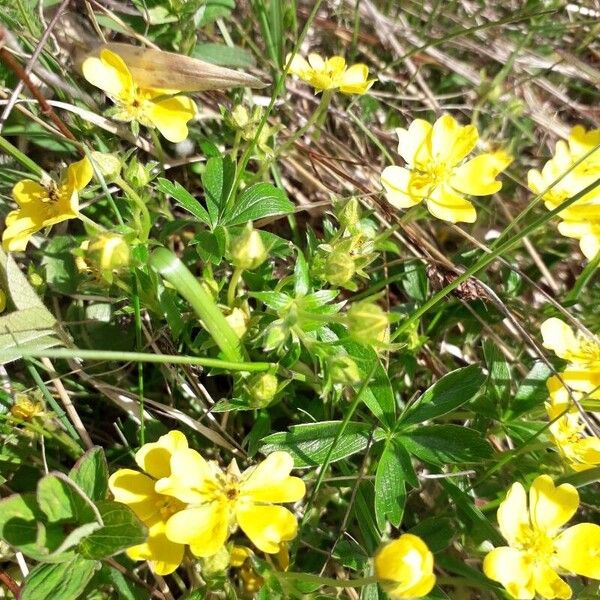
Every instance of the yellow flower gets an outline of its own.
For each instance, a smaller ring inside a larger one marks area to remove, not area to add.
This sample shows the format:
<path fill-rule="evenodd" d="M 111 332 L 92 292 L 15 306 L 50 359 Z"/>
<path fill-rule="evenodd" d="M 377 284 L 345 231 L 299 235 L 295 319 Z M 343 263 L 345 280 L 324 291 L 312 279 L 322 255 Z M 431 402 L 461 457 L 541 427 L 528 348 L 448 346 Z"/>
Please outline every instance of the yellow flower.
<path fill-rule="evenodd" d="M 167 523 L 166 533 L 171 541 L 181 544 L 189 544 L 192 552 L 198 557 L 207 557 L 216 553 L 225 543 L 231 529 L 238 525 L 257 548 L 264 552 L 273 554 L 279 552 L 281 542 L 293 539 L 298 531 L 296 517 L 287 509 L 276 504 L 298 501 L 305 495 L 305 486 L 302 479 L 288 475 L 293 467 L 293 458 L 285 452 L 273 452 L 261 463 L 241 473 L 234 460 L 224 473 L 215 463 L 206 461 L 197 451 L 186 449 L 175 453 L 171 459 L 171 475 L 158 481 L 155 488 L 158 492 L 171 495 L 188 505 L 186 509 L 172 516 Z"/>
<path fill-rule="evenodd" d="M 309 53 L 308 61 L 299 55 L 294 56 L 290 66 L 289 73 L 295 75 L 313 87 L 318 92 L 339 89 L 341 93 L 363 95 L 371 88 L 376 79 L 368 80 L 369 70 L 365 64 L 360 63 L 348 67 L 344 58 L 339 55 L 324 59 L 317 53 Z M 286 64 L 290 59 L 290 54 L 286 58 Z"/>
<path fill-rule="evenodd" d="M 572 595 L 571 587 L 559 576 L 558 571 L 577 574 L 594 579 L 600 579 L 600 526 L 592 523 L 580 523 L 561 531 L 562 526 L 575 514 L 579 504 L 579 496 L 576 488 L 567 483 L 556 487 L 549 476 L 541 475 L 534 480 L 529 492 L 529 511 L 527 507 L 526 491 L 520 483 L 513 484 L 497 512 L 499 529 L 510 545 L 493 549 L 484 559 L 483 569 L 487 577 L 502 584 L 513 598 L 524 600 L 533 599 L 536 593 L 545 598 L 569 599 Z"/>
<path fill-rule="evenodd" d="M 109 478 L 109 487 L 116 500 L 129 506 L 148 528 L 148 540 L 144 543 L 127 549 L 128 556 L 134 560 L 149 560 L 154 572 L 160 575 L 166 575 L 176 570 L 183 560 L 184 546 L 167 538 L 165 532 L 167 521 L 172 515 L 185 508 L 185 505 L 178 500 L 155 491 L 155 481 L 171 474 L 170 463 L 171 456 L 186 449 L 188 445 L 184 434 L 178 431 L 172 431 L 159 438 L 158 442 L 145 444 L 135 455 L 136 463 L 146 474 L 129 469 L 120 469 Z"/>
<path fill-rule="evenodd" d="M 550 349 L 559 357 L 569 362 L 569 366 L 596 371 L 600 371 L 600 345 L 597 340 L 579 333 L 575 333 L 568 325 L 561 320 L 553 317 L 546 320 L 541 326 L 544 347 Z"/>
<path fill-rule="evenodd" d="M 41 183 L 27 179 L 19 181 L 13 188 L 12 195 L 19 208 L 10 212 L 6 218 L 6 228 L 2 235 L 4 249 L 10 251 L 24 251 L 31 236 L 42 229 L 66 220 L 79 217 L 79 192 L 85 188 L 92 178 L 93 170 L 88 158 L 84 159 L 70 165 L 59 182 L 48 180 Z"/>
<path fill-rule="evenodd" d="M 189 97 L 175 95 L 179 91 L 150 88 L 143 88 L 137 85 L 128 67 L 119 55 L 107 49 L 102 49 L 99 57 L 87 57 L 82 65 L 83 73 L 88 82 L 104 91 L 118 105 L 114 118 L 123 122 L 137 121 L 144 126 L 156 127 L 167 140 L 175 143 L 183 141 L 188 135 L 187 123 L 197 114 L 196 105 Z"/>
<path fill-rule="evenodd" d="M 36 417 L 44 415 L 44 407 L 42 402 L 33 400 L 31 397 L 23 393 L 17 393 L 14 398 L 14 402 L 10 410 L 12 416 L 25 421 L 29 421 Z"/>
<path fill-rule="evenodd" d="M 375 575 L 381 580 L 381 585 L 392 600 L 408 598 L 417 598 L 427 595 L 435 584 L 436 578 L 433 573 L 434 561 L 433 555 L 422 539 L 414 535 L 406 533 L 402 535 L 397 539 L 386 544 L 378 551 L 374 558 Z"/>
<path fill-rule="evenodd" d="M 578 409 L 570 401 L 568 392 L 558 377 L 551 377 L 547 384 L 552 401 L 544 403 L 550 422 L 550 431 L 560 453 L 575 472 L 600 466 L 600 438 L 592 435 L 585 436 L 585 427 Z M 582 393 L 570 392 L 579 397 Z"/>
<path fill-rule="evenodd" d="M 460 126 L 452 116 L 445 114 L 432 125 L 426 121 L 419 119 L 412 122 L 408 129 L 397 129 L 399 140 L 399 153 L 407 163 L 406 167 L 392 166 L 385 168 L 381 175 L 381 181 L 388 201 L 397 208 L 408 208 L 425 201 L 430 213 L 440 219 L 451 222 L 474 222 L 476 218 L 476 209 L 462 194 L 485 196 L 498 192 L 503 184 L 495 179 L 513 160 L 505 151 L 481 154 L 467 161 L 462 162 L 475 147 L 479 137 L 474 125 Z"/>
<path fill-rule="evenodd" d="M 600 175 L 600 149 L 596 150 L 575 167 L 576 163 L 600 144 L 600 129 L 587 131 L 581 126 L 576 126 L 571 131 L 567 140 L 559 140 L 553 158 L 546 162 L 541 171 L 533 169 L 528 172 L 528 186 L 535 194 L 541 194 L 545 204 L 549 210 L 554 210 L 567 199 L 580 192 L 595 181 Z M 590 261 L 600 250 L 600 185 L 580 198 L 576 202 L 559 213 L 562 222 L 557 226 L 562 235 L 579 240 L 581 251 Z M 554 181 L 564 175 L 554 186 Z"/>

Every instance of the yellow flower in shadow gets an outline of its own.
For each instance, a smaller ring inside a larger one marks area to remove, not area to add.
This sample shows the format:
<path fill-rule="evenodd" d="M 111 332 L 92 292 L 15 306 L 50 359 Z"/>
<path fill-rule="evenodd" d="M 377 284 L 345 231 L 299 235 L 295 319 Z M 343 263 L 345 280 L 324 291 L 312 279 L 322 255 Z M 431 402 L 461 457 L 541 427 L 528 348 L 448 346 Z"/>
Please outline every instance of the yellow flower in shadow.
<path fill-rule="evenodd" d="M 84 159 L 69 166 L 60 181 L 47 180 L 42 183 L 27 179 L 19 181 L 13 188 L 12 195 L 19 208 L 10 212 L 6 218 L 6 226 L 2 237 L 4 249 L 10 251 L 24 251 L 32 235 L 42 229 L 79 216 L 79 192 L 87 186 L 93 175 L 93 170 L 88 158 Z"/>
<path fill-rule="evenodd" d="M 472 203 L 462 195 L 485 196 L 498 192 L 503 184 L 495 178 L 512 163 L 512 157 L 503 151 L 481 154 L 467 161 L 463 161 L 475 147 L 479 138 L 477 130 L 473 125 L 462 126 L 449 114 L 441 116 L 433 125 L 419 118 L 412 122 L 408 129 L 397 129 L 399 141 L 398 152 L 406 162 L 406 167 L 392 166 L 386 167 L 380 177 L 388 202 L 398 208 L 409 208 L 425 201 L 429 212 L 437 218 L 454 223 L 461 222 L 473 223 L 476 219 L 476 210 Z"/>
<path fill-rule="evenodd" d="M 185 508 L 184 504 L 175 498 L 161 494 L 155 490 L 155 481 L 171 474 L 170 460 L 173 455 L 186 449 L 188 444 L 184 434 L 178 431 L 171 431 L 156 442 L 145 444 L 135 455 L 136 462 L 144 473 L 129 469 L 120 469 L 109 478 L 109 487 L 116 501 L 127 504 L 148 528 L 148 538 L 145 543 L 131 547 L 127 551 L 128 556 L 134 560 L 148 560 L 154 572 L 160 575 L 166 575 L 176 570 L 183 560 L 185 546 L 169 539 L 165 532 L 167 522 L 172 515 Z"/>
<path fill-rule="evenodd" d="M 519 483 L 513 483 L 506 498 L 500 505 L 497 513 L 499 528 L 509 545 L 496 548 L 486 555 L 483 564 L 483 569 L 487 577 L 502 584 L 513 598 L 524 600 L 534 599 L 536 593 L 543 598 L 569 599 L 573 595 L 570 586 L 560 577 L 559 572 L 573 573 L 593 579 L 600 579 L 600 526 L 592 523 L 580 523 L 563 530 L 563 526 L 574 516 L 579 504 L 579 495 L 575 487 L 567 483 L 556 487 L 550 476 L 542 475 L 534 480 L 529 492 L 529 509 L 525 488 Z"/>
<path fill-rule="evenodd" d="M 197 111 L 195 103 L 186 96 L 176 95 L 179 90 L 170 90 L 139 87 L 134 80 L 132 74 L 123 60 L 118 54 L 107 49 L 102 49 L 99 57 L 91 56 L 85 59 L 82 65 L 83 75 L 91 84 L 101 89 L 112 99 L 117 106 L 112 118 L 125 122 L 136 121 L 147 127 L 156 127 L 167 140 L 176 143 L 185 140 L 188 135 L 187 123 L 196 116 Z"/>
<path fill-rule="evenodd" d="M 231 530 L 238 526 L 258 549 L 266 553 L 274 554 L 279 552 L 281 542 L 293 539 L 297 532 L 297 519 L 289 510 L 277 504 L 299 501 L 305 495 L 305 484 L 300 478 L 289 476 L 293 466 L 293 458 L 285 452 L 274 452 L 259 464 L 241 473 L 234 460 L 224 473 L 215 463 L 206 461 L 198 452 L 190 449 L 176 452 L 171 459 L 171 475 L 156 482 L 156 492 L 167 494 L 188 505 L 185 509 L 172 516 L 167 523 L 166 532 L 169 539 L 180 544 L 189 544 L 192 552 L 198 557 L 208 557 L 217 553 L 225 543 Z"/>
<path fill-rule="evenodd" d="M 384 545 L 376 554 L 374 558 L 374 566 L 375 574 L 390 599 L 395 600 L 410 598 L 418 598 L 427 595 L 435 584 L 436 578 L 433 573 L 434 561 L 433 555 L 423 540 L 417 536 L 407 533 Z"/>
<path fill-rule="evenodd" d="M 299 55 L 293 56 L 288 73 L 296 76 L 313 87 L 318 92 L 329 90 L 337 90 L 345 94 L 364 95 L 371 87 L 377 79 L 368 79 L 369 69 L 365 64 L 359 63 L 348 67 L 344 58 L 340 56 L 335 56 L 325 59 L 316 53 L 310 53 L 307 60 Z M 290 61 L 291 55 L 287 55 L 286 63 Z"/>

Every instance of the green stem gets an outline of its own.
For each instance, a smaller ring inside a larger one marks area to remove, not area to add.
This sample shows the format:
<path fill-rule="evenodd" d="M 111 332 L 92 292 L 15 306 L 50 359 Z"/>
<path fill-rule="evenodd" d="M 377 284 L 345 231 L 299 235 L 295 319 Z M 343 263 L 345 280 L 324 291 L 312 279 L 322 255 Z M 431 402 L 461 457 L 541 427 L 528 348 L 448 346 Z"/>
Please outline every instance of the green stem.
<path fill-rule="evenodd" d="M 31 172 L 41 178 L 48 175 L 43 169 L 7 140 L 4 137 L 0 136 L 0 149 L 15 159 Z"/>
<path fill-rule="evenodd" d="M 81 213 L 80 214 L 79 212 L 78 217 L 82 222 L 86 224 L 93 229 L 100 233 L 106 232 L 106 229 L 101 225 L 97 223 L 88 217 Z"/>
<path fill-rule="evenodd" d="M 324 586 L 340 588 L 358 588 L 376 583 L 380 580 L 376 576 L 372 576 L 345 580 L 341 579 L 322 577 L 317 575 L 306 573 L 289 572 L 285 573 L 273 572 L 280 580 L 299 581 Z"/>
<path fill-rule="evenodd" d="M 165 248 L 157 248 L 150 257 L 150 265 L 157 270 L 190 304 L 215 342 L 222 351 L 227 360 L 234 362 L 242 362 L 244 358 L 244 353 L 239 339 L 223 315 L 212 297 L 179 259 L 172 252 Z"/>
<path fill-rule="evenodd" d="M 239 267 L 236 267 L 233 273 L 229 283 L 227 294 L 227 305 L 232 309 L 235 301 L 236 291 L 242 275 L 243 273 L 243 269 Z"/>
<path fill-rule="evenodd" d="M 277 367 L 275 363 L 261 362 L 244 362 L 220 360 L 221 359 L 190 356 L 155 354 L 135 352 L 68 349 L 48 349 L 36 350 L 13 348 L 0 350 L 0 360 L 14 360 L 18 358 L 37 358 L 46 357 L 52 359 L 71 359 L 151 363 L 196 365 L 227 370 L 253 372 L 267 371 Z M 48 399 L 54 411 L 60 416 L 65 416 L 50 394 Z"/>
<path fill-rule="evenodd" d="M 137 193 L 121 176 L 114 179 L 114 183 L 120 187 L 124 191 L 128 198 L 134 202 L 141 216 L 141 230 L 139 233 L 140 241 L 145 242 L 148 240 L 150 231 L 152 226 L 151 217 L 145 202 L 143 200 Z"/>

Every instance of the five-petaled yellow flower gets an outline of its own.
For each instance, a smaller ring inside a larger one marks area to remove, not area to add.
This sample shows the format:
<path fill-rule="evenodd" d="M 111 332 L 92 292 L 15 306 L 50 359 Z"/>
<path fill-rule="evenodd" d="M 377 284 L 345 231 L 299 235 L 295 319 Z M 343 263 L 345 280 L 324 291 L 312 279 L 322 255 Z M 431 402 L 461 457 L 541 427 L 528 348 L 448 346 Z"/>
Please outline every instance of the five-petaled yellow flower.
<path fill-rule="evenodd" d="M 146 474 L 129 469 L 120 469 L 109 478 L 109 487 L 116 500 L 129 506 L 148 528 L 148 538 L 146 542 L 128 549 L 127 554 L 134 560 L 149 560 L 153 571 L 159 575 L 166 575 L 176 570 L 183 560 L 185 546 L 169 539 L 165 533 L 167 522 L 172 515 L 185 508 L 184 504 L 171 496 L 161 494 L 155 491 L 156 480 L 167 477 L 171 474 L 170 461 L 173 454 L 187 449 L 188 444 L 184 434 L 178 431 L 171 431 L 156 442 L 145 444 L 135 455 L 136 463 Z"/>
<path fill-rule="evenodd" d="M 407 533 L 383 546 L 374 557 L 374 564 L 375 574 L 389 597 L 393 600 L 409 598 L 417 598 L 427 595 L 435 584 L 436 578 L 433 573 L 434 561 L 433 555 L 423 540 L 417 536 Z"/>
<path fill-rule="evenodd" d="M 576 574 L 595 579 L 600 579 L 600 526 L 592 523 L 580 523 L 563 530 L 560 529 L 574 516 L 579 504 L 579 495 L 575 487 L 569 484 L 563 484 L 557 487 L 549 476 L 541 475 L 534 480 L 529 492 L 529 510 L 525 488 L 519 483 L 513 483 L 506 498 L 500 505 L 497 513 L 499 528 L 509 545 L 493 549 L 484 559 L 483 570 L 488 577 L 502 584 L 513 598 L 520 600 L 533 599 L 536 593 L 543 598 L 569 599 L 573 595 L 570 586 L 560 577 L 559 572 Z"/>
<path fill-rule="evenodd" d="M 215 554 L 225 543 L 231 530 L 238 525 L 256 547 L 263 552 L 274 554 L 279 552 L 281 543 L 293 539 L 298 531 L 296 517 L 287 509 L 277 504 L 299 501 L 305 494 L 305 484 L 300 478 L 289 476 L 293 466 L 293 458 L 285 452 L 274 452 L 259 464 L 241 473 L 234 460 L 224 473 L 215 463 L 207 461 L 196 451 L 189 449 L 174 453 L 171 459 L 171 475 L 159 480 L 156 485 L 156 491 L 171 495 L 189 506 L 174 515 L 167 522 L 166 533 L 170 540 L 182 544 L 189 544 L 192 552 L 198 557 L 207 557 Z"/>
<path fill-rule="evenodd" d="M 290 66 L 289 73 L 295 75 L 313 87 L 318 92 L 338 89 L 341 93 L 363 95 L 371 88 L 376 79 L 368 79 L 369 69 L 365 64 L 359 63 L 348 67 L 344 58 L 340 56 L 335 56 L 325 59 L 316 53 L 310 53 L 307 60 L 299 55 L 294 55 Z M 291 55 L 287 55 L 286 63 L 290 61 Z"/>
<path fill-rule="evenodd" d="M 82 65 L 83 74 L 90 83 L 103 90 L 118 106 L 113 118 L 125 122 L 136 121 L 145 126 L 156 127 L 167 140 L 175 143 L 183 141 L 188 135 L 187 123 L 196 116 L 197 109 L 194 101 L 185 96 L 177 95 L 178 90 L 143 88 L 137 85 L 128 67 L 119 55 L 107 49 L 102 49 L 99 57 L 87 57 Z"/>
<path fill-rule="evenodd" d="M 397 128 L 399 141 L 398 152 L 406 162 L 406 167 L 392 166 L 385 168 L 381 175 L 381 181 L 388 201 L 397 208 L 408 208 L 425 201 L 429 212 L 437 218 L 451 222 L 473 222 L 477 219 L 475 207 L 463 195 L 485 196 L 498 192 L 503 184 L 495 179 L 513 160 L 505 151 L 481 154 L 467 161 L 462 162 L 475 147 L 479 138 L 477 130 L 473 125 L 462 126 L 449 114 L 441 116 L 433 125 L 424 120 L 418 119 L 412 122 L 408 129 Z"/>
<path fill-rule="evenodd" d="M 528 172 L 528 186 L 535 194 L 543 194 L 544 203 L 549 210 L 554 210 L 566 200 L 578 193 L 596 181 L 600 175 L 600 133 L 600 129 L 586 131 L 583 127 L 578 125 L 571 130 L 567 140 L 558 140 L 553 158 L 546 162 L 541 171 L 533 169 Z M 558 214 L 561 220 L 558 226 L 559 231 L 562 235 L 579 240 L 580 248 L 585 257 L 590 260 L 595 257 L 600 250 L 600 186 L 597 186 Z M 582 158 L 582 163 L 574 166 Z M 553 183 L 560 178 L 557 184 Z"/>
<path fill-rule="evenodd" d="M 32 235 L 44 228 L 79 216 L 79 192 L 87 186 L 94 174 L 89 159 L 85 158 L 78 162 L 71 164 L 58 182 L 48 179 L 39 182 L 27 179 L 19 181 L 13 188 L 12 193 L 14 199 L 18 205 L 17 209 L 10 212 L 6 218 L 6 226 L 2 237 L 4 249 L 10 251 L 24 251 Z"/>

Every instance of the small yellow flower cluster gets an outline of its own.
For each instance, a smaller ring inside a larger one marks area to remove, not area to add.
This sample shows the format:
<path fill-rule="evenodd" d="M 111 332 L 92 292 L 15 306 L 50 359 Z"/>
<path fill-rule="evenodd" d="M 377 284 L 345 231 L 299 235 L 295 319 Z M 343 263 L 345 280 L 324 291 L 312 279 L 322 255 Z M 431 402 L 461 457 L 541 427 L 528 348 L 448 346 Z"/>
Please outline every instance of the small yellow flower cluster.
<path fill-rule="evenodd" d="M 473 223 L 476 219 L 476 211 L 472 203 L 462 195 L 486 196 L 498 192 L 503 185 L 495 179 L 513 160 L 505 151 L 481 154 L 467 161 L 462 162 L 475 147 L 479 138 L 477 130 L 474 125 L 460 126 L 451 115 L 445 114 L 432 125 L 421 118 L 412 122 L 408 129 L 396 129 L 399 140 L 398 152 L 406 162 L 406 167 L 392 166 L 385 168 L 381 175 L 381 182 L 385 190 L 387 200 L 397 208 L 409 208 L 425 201 L 429 212 L 437 218 L 454 223 L 461 222 Z"/>
<path fill-rule="evenodd" d="M 537 194 L 541 194 L 547 208 L 553 210 L 566 200 L 580 192 L 597 180 L 600 176 L 600 129 L 588 131 L 578 125 L 571 130 L 567 140 L 560 140 L 556 145 L 555 153 L 552 159 L 546 162 L 541 171 L 531 169 L 528 174 L 528 187 Z M 565 209 L 559 212 L 559 216 L 562 220 L 558 227 L 562 235 L 579 240 L 581 251 L 590 261 L 600 252 L 600 187 L 596 187 Z M 555 181 L 560 178 L 559 182 L 554 185 Z"/>
<path fill-rule="evenodd" d="M 176 143 L 185 140 L 188 135 L 187 123 L 197 115 L 197 109 L 195 103 L 189 97 L 178 95 L 178 90 L 146 88 L 139 86 L 134 79 L 130 70 L 118 54 L 107 49 L 102 49 L 99 57 L 91 56 L 85 59 L 82 65 L 83 75 L 90 83 L 104 91 L 116 105 L 116 110 L 112 116 L 116 120 L 126 122 L 136 121 L 146 127 L 156 127 L 167 140 Z"/>
<path fill-rule="evenodd" d="M 377 79 L 368 79 L 369 69 L 365 64 L 359 63 L 348 67 L 344 58 L 340 56 L 335 56 L 325 59 L 316 53 L 310 53 L 307 60 L 299 55 L 287 55 L 286 64 L 291 61 L 289 73 L 296 76 L 313 87 L 317 93 L 319 92 L 336 89 L 345 94 L 364 95 Z"/>
<path fill-rule="evenodd" d="M 597 340 L 579 333 L 575 334 L 569 326 L 558 318 L 550 318 L 543 323 L 541 329 L 544 347 L 550 349 L 559 357 L 569 362 L 567 366 L 559 376 L 551 376 L 546 383 L 551 400 L 545 404 L 548 416 L 551 421 L 550 430 L 560 452 L 574 470 L 580 471 L 595 467 L 600 465 L 600 438 L 592 435 L 586 437 L 583 432 L 585 428 L 578 409 L 572 404 L 571 395 L 577 399 L 585 397 L 592 399 L 600 399 L 600 345 Z"/>
<path fill-rule="evenodd" d="M 305 496 L 305 485 L 301 479 L 290 475 L 293 465 L 293 458 L 285 452 L 274 452 L 258 465 L 241 473 L 234 460 L 224 472 L 213 462 L 207 461 L 197 452 L 189 447 L 185 435 L 178 431 L 171 431 L 154 443 L 145 444 L 136 454 L 135 460 L 144 473 L 128 469 L 120 469 L 110 477 L 109 486 L 116 500 L 128 505 L 148 527 L 149 533 L 147 541 L 128 550 L 128 555 L 135 560 L 148 560 L 157 574 L 163 575 L 173 572 L 182 562 L 186 544 L 195 556 L 205 558 L 213 556 L 222 549 L 230 535 L 238 526 L 258 549 L 265 553 L 274 554 L 279 553 L 281 544 L 294 538 L 297 532 L 297 519 L 290 511 L 279 504 L 299 501 Z"/>
<path fill-rule="evenodd" d="M 6 218 L 6 226 L 2 238 L 4 249 L 10 251 L 24 251 L 32 235 L 44 228 L 79 216 L 79 192 L 83 190 L 92 179 L 93 171 L 90 161 L 85 158 L 78 162 L 71 164 L 58 182 L 50 179 L 40 182 L 27 179 L 19 181 L 13 188 L 12 193 L 14 199 L 18 205 L 17 209 L 10 212 Z"/>
<path fill-rule="evenodd" d="M 563 484 L 556 487 L 550 476 L 542 475 L 534 480 L 529 491 L 529 509 L 525 489 L 521 483 L 513 483 L 504 501 L 500 504 L 497 514 L 500 531 L 510 545 L 496 548 L 486 555 L 482 568 L 489 578 L 502 584 L 513 598 L 520 600 L 531 600 L 537 595 L 549 599 L 569 599 L 572 595 L 571 587 L 559 576 L 558 571 L 576 574 L 593 579 L 600 579 L 600 525 L 582 522 L 563 530 L 563 526 L 574 516 L 579 504 L 579 495 L 575 487 L 569 484 Z"/>

